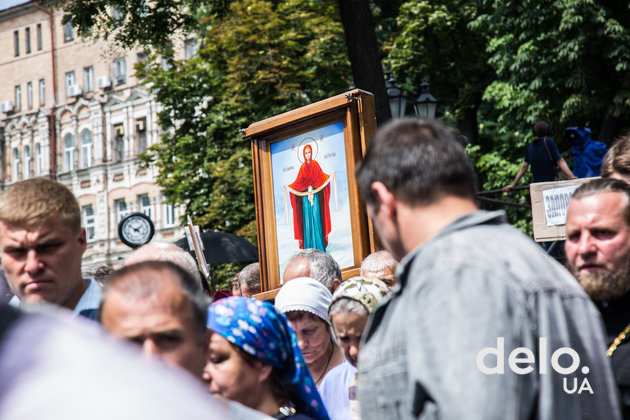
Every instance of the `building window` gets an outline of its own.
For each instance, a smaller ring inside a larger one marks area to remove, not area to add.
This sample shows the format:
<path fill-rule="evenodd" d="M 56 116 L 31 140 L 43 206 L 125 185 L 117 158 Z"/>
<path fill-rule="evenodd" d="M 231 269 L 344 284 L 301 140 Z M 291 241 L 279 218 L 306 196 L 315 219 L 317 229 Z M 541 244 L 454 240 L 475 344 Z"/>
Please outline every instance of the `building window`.
<path fill-rule="evenodd" d="M 86 231 L 86 237 L 87 241 L 93 241 L 95 234 L 95 220 L 94 213 L 92 205 L 82 206 L 82 218 L 83 218 L 82 222 L 84 227 Z"/>
<path fill-rule="evenodd" d="M 124 57 L 114 60 L 114 77 L 117 85 L 126 83 L 126 59 L 127 58 Z"/>
<path fill-rule="evenodd" d="M 45 81 L 44 79 L 40 79 L 39 82 L 39 100 L 40 106 L 44 106 L 45 104 L 46 91 L 45 88 Z"/>
<path fill-rule="evenodd" d="M 137 137 L 136 150 L 137 154 L 141 154 L 146 150 L 147 146 L 146 118 L 136 120 L 136 139 Z"/>
<path fill-rule="evenodd" d="M 68 42 L 73 40 L 74 38 L 74 30 L 72 26 L 72 23 L 70 21 L 64 24 L 64 42 Z"/>
<path fill-rule="evenodd" d="M 37 24 L 36 30 L 37 42 L 37 48 L 38 50 L 42 50 L 43 46 L 43 41 L 42 26 L 41 24 Z"/>
<path fill-rule="evenodd" d="M 14 31 L 14 54 L 15 56 L 19 56 L 20 54 L 19 35 L 19 31 Z"/>
<path fill-rule="evenodd" d="M 116 218 L 117 222 L 120 222 L 128 213 L 127 205 L 126 204 L 125 199 L 117 199 L 119 200 L 115 200 Z"/>
<path fill-rule="evenodd" d="M 175 210 L 174 205 L 166 203 L 164 197 L 163 199 L 162 207 L 163 215 L 162 221 L 164 227 L 171 227 L 176 225 Z"/>
<path fill-rule="evenodd" d="M 19 152 L 17 148 L 14 148 L 13 151 L 12 172 L 12 181 L 18 181 L 19 177 Z"/>
<path fill-rule="evenodd" d="M 138 205 L 139 211 L 143 213 L 149 217 L 151 219 L 152 215 L 151 201 L 148 195 L 149 194 L 143 194 L 138 196 Z"/>
<path fill-rule="evenodd" d="M 36 175 L 38 175 L 42 174 L 43 170 L 43 156 L 40 143 L 36 143 L 35 148 L 35 159 L 36 165 L 35 167 L 36 171 Z"/>
<path fill-rule="evenodd" d="M 21 86 L 17 85 L 19 86 L 15 86 L 15 90 L 14 88 L 15 94 L 15 108 L 16 110 L 20 110 L 21 108 Z"/>
<path fill-rule="evenodd" d="M 196 54 L 196 50 L 197 40 L 195 39 L 189 39 L 184 42 L 185 59 L 189 59 L 194 57 Z"/>
<path fill-rule="evenodd" d="M 114 162 L 119 162 L 123 160 L 124 154 L 124 130 L 122 124 L 118 124 L 114 126 L 114 158 Z"/>
<path fill-rule="evenodd" d="M 33 87 L 32 82 L 28 82 L 27 85 L 27 104 L 29 109 L 33 107 Z"/>
<path fill-rule="evenodd" d="M 30 178 L 31 174 L 31 150 L 29 146 L 28 145 L 24 147 L 24 166 L 23 164 L 24 172 L 24 178 L 26 179 Z"/>
<path fill-rule="evenodd" d="M 64 170 L 67 172 L 74 170 L 74 159 L 75 147 L 74 136 L 69 133 L 65 135 L 63 143 L 63 152 L 64 160 L 63 158 Z"/>
<path fill-rule="evenodd" d="M 70 72 L 65 73 L 65 82 L 66 96 L 69 97 L 70 87 L 74 85 L 75 85 L 76 81 L 75 77 L 75 73 L 74 71 L 70 71 Z"/>
<path fill-rule="evenodd" d="M 31 52 L 31 38 L 30 27 L 26 27 L 28 28 L 25 28 L 25 50 L 27 54 Z"/>
<path fill-rule="evenodd" d="M 92 148 L 92 137 L 90 129 L 84 129 L 81 134 L 81 168 L 87 168 L 91 166 L 91 162 L 92 158 L 91 154 Z"/>
<path fill-rule="evenodd" d="M 84 81 L 84 90 L 87 92 L 92 91 L 94 88 L 94 71 L 93 66 L 88 66 L 90 67 L 86 67 L 83 69 Z"/>

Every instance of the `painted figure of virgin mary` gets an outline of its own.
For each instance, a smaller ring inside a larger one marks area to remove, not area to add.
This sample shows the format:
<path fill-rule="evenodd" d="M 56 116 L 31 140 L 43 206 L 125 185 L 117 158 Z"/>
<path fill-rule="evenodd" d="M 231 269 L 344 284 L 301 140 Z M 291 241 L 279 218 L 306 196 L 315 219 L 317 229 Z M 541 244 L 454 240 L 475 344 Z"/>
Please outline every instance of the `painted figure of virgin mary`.
<path fill-rule="evenodd" d="M 290 201 L 293 213 L 294 238 L 298 240 L 300 249 L 314 248 L 325 252 L 328 245 L 328 236 L 331 231 L 331 221 L 329 204 L 331 192 L 329 175 L 323 172 L 318 162 L 313 159 L 313 147 L 308 143 L 302 150 L 304 160 L 300 167 L 297 177 L 294 182 L 288 185 L 290 196 Z"/>

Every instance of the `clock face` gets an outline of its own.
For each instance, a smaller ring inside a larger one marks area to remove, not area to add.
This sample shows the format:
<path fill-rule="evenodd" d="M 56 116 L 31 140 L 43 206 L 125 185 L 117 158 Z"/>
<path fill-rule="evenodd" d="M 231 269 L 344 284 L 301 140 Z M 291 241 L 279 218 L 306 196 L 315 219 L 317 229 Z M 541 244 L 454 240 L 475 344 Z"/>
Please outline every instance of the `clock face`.
<path fill-rule="evenodd" d="M 153 236 L 154 232 L 154 227 L 150 218 L 143 213 L 132 213 L 122 219 L 119 225 L 119 236 L 122 241 L 133 248 L 136 248 L 149 242 Z"/>

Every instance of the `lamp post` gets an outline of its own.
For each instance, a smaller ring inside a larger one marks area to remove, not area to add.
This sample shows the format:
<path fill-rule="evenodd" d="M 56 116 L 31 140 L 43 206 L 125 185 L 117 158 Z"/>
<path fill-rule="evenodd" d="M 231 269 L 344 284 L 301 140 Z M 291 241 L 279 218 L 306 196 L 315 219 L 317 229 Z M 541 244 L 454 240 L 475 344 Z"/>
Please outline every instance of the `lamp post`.
<path fill-rule="evenodd" d="M 429 93 L 429 82 L 423 81 L 420 85 L 420 94 L 414 103 L 414 109 L 416 116 L 423 119 L 434 118 L 436 114 L 438 103 L 437 99 Z"/>
<path fill-rule="evenodd" d="M 393 76 L 391 71 L 387 70 L 386 73 L 387 78 L 386 83 L 386 90 L 390 107 L 392 118 L 403 118 L 405 114 L 406 106 L 407 99 L 403 93 L 402 89 L 398 85 L 396 80 Z"/>
<path fill-rule="evenodd" d="M 386 83 L 386 90 L 390 107 L 392 118 L 403 118 L 405 115 L 407 100 L 402 90 L 393 76 L 391 71 L 387 70 L 386 73 L 387 78 Z M 423 81 L 420 85 L 420 93 L 413 104 L 415 115 L 419 118 L 426 119 L 431 118 L 435 118 L 439 101 L 429 92 L 429 82 Z"/>

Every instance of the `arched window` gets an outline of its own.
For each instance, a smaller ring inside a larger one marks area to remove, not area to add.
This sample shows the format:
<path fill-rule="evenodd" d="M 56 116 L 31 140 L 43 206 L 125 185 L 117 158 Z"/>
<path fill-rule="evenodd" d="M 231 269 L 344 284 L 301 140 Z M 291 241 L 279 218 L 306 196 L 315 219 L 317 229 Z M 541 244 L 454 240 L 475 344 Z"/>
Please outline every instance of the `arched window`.
<path fill-rule="evenodd" d="M 19 180 L 19 152 L 17 148 L 14 148 L 12 154 L 13 154 L 12 169 L 12 181 L 14 182 L 18 180 Z"/>
<path fill-rule="evenodd" d="M 75 147 L 74 136 L 69 133 L 65 135 L 63 143 L 63 155 L 64 171 L 72 171 L 74 168 L 74 159 Z"/>
<path fill-rule="evenodd" d="M 92 158 L 92 135 L 90 129 L 84 129 L 81 134 L 81 168 L 87 168 L 91 166 Z"/>
<path fill-rule="evenodd" d="M 41 175 L 43 171 L 43 156 L 40 143 L 36 143 L 35 148 L 35 160 L 36 164 L 35 168 L 36 172 L 36 175 Z"/>
<path fill-rule="evenodd" d="M 26 179 L 30 178 L 31 174 L 31 152 L 30 145 L 29 147 L 28 145 L 24 147 L 24 163 L 23 167 L 24 171 L 24 178 Z"/>

